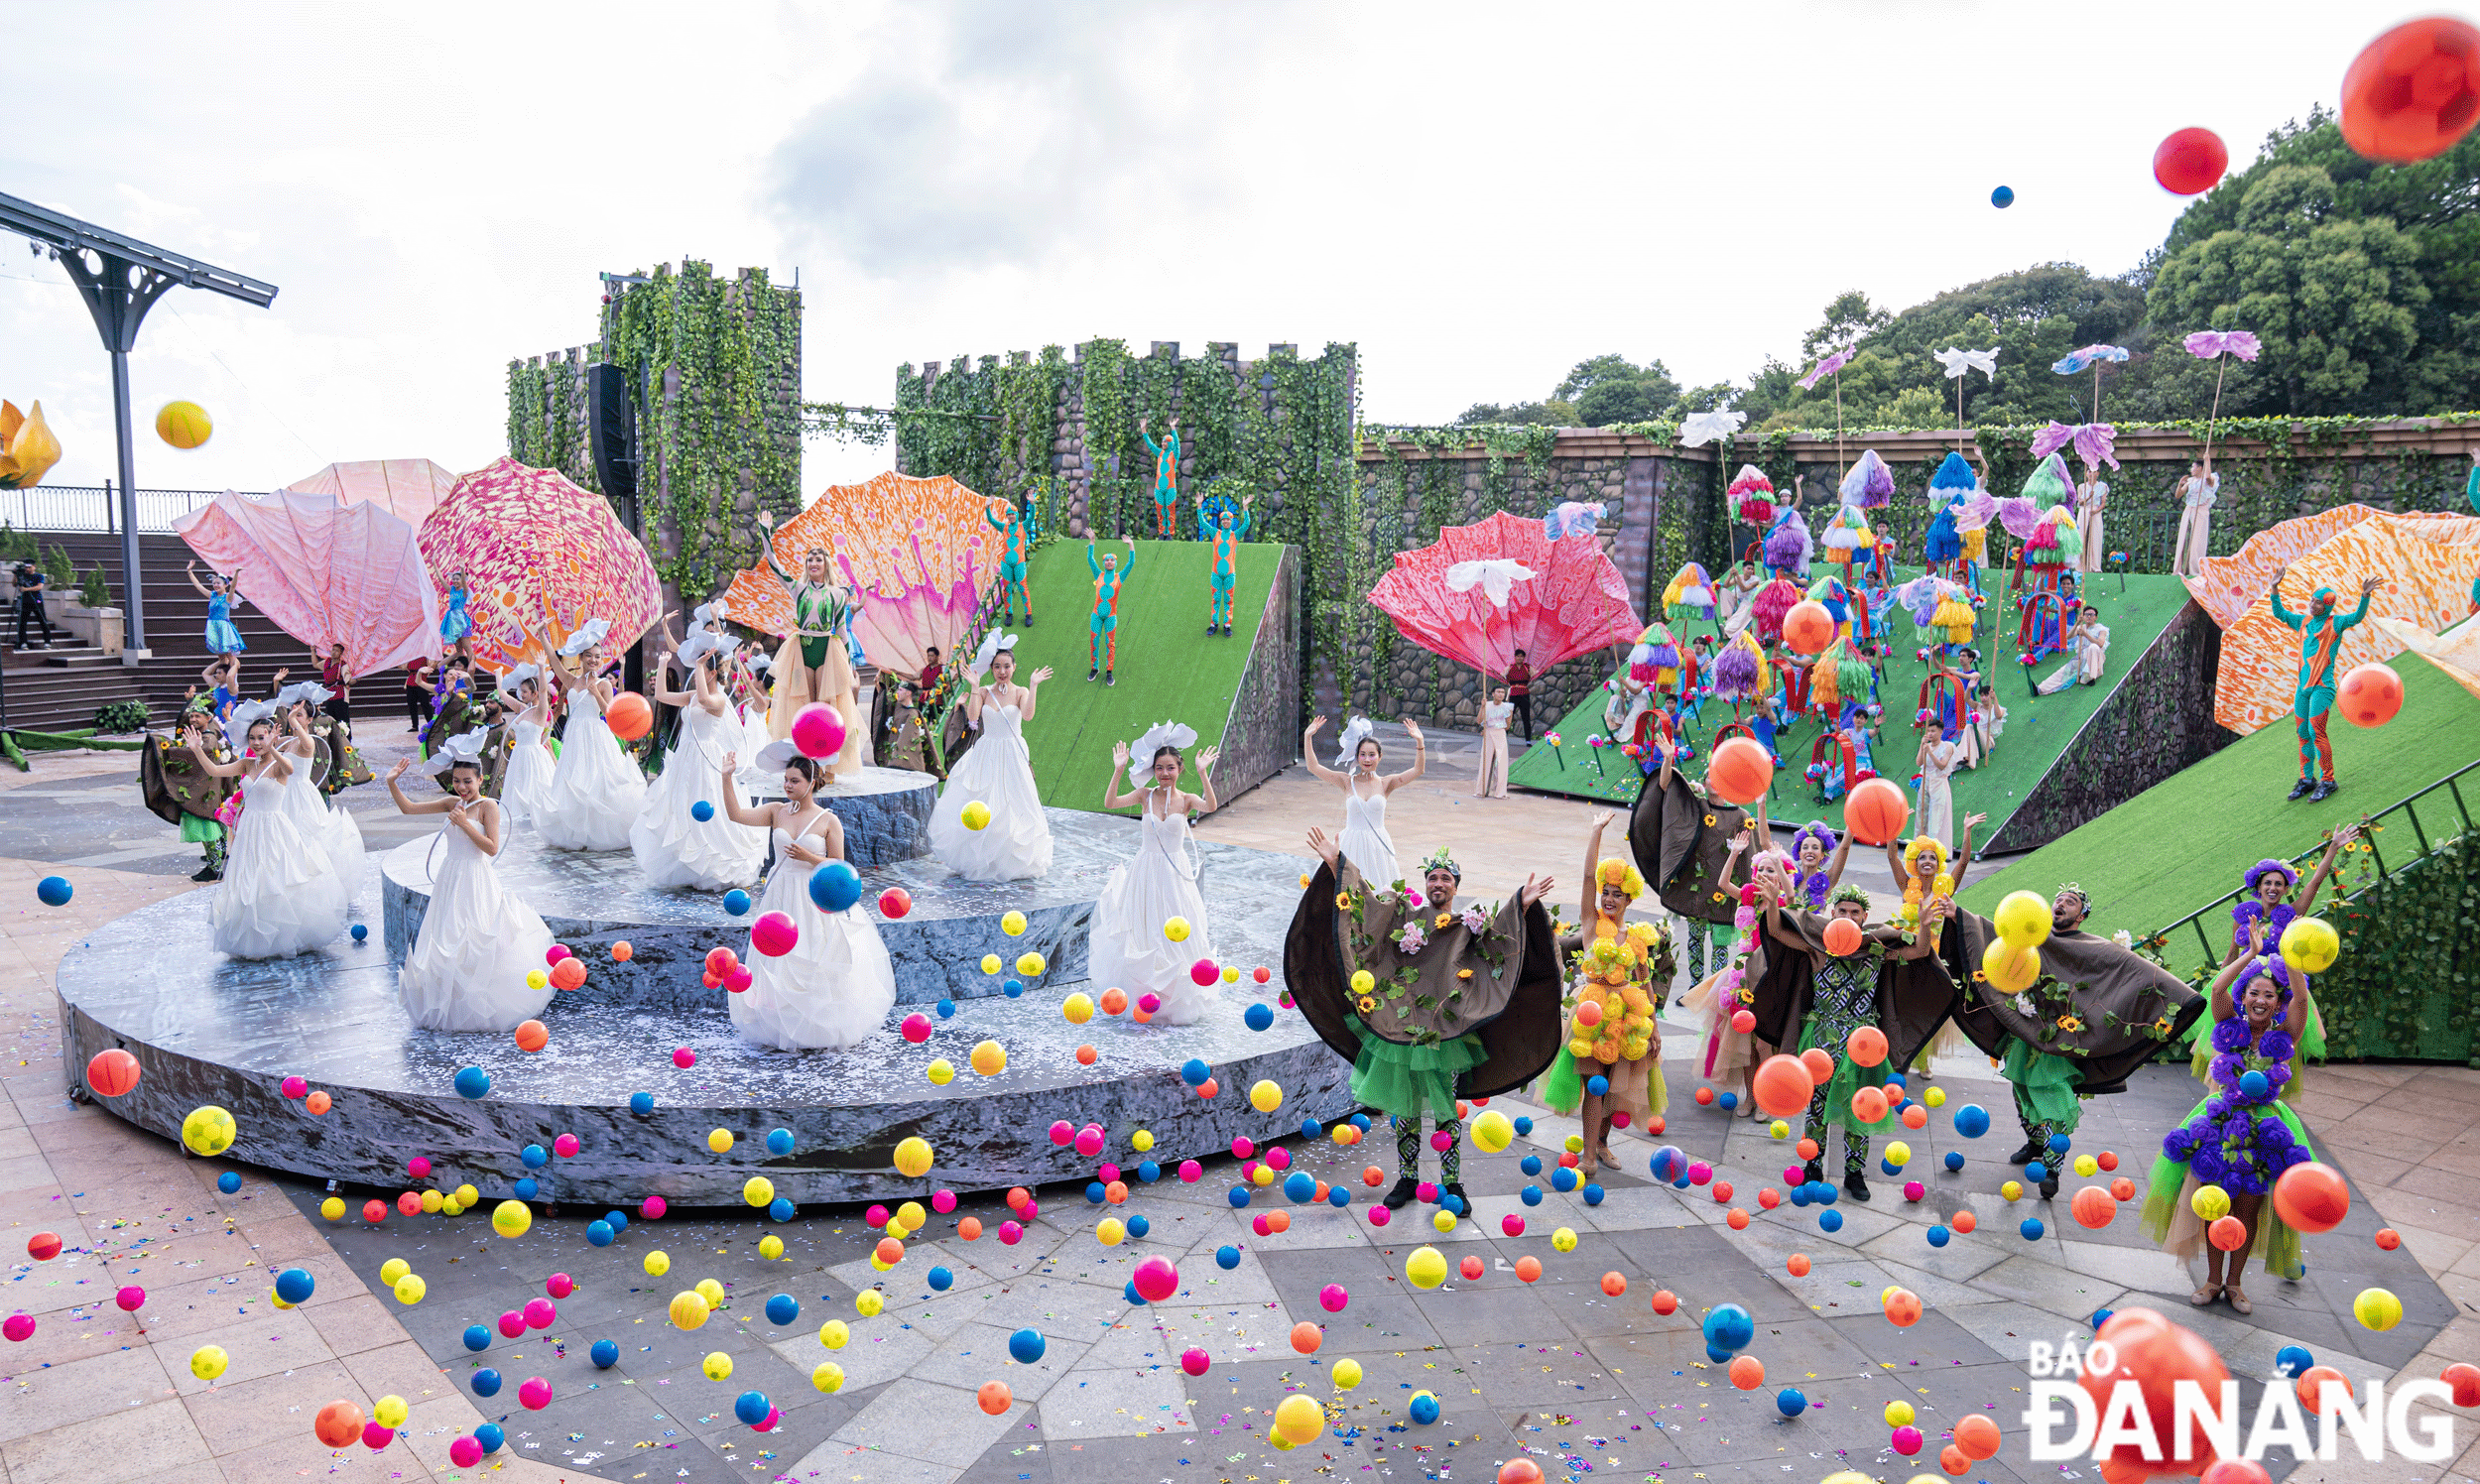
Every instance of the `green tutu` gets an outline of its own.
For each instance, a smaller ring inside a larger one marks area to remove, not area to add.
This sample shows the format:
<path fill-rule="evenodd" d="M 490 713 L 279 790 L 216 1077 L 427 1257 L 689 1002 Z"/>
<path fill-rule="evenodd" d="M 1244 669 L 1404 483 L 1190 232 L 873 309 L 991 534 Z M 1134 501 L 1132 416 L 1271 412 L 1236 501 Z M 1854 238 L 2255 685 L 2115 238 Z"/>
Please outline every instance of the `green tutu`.
<path fill-rule="evenodd" d="M 203 844 L 223 840 L 226 832 L 222 824 L 214 819 L 184 812 L 180 827 L 182 842 L 188 844 Z"/>
<path fill-rule="evenodd" d="M 1847 1132 L 1878 1134 L 1899 1128 L 1899 1122 L 1891 1112 L 1873 1124 L 1860 1122 L 1850 1105 L 1853 1094 L 1863 1086 L 1884 1087 L 1889 1072 L 1885 1062 L 1863 1068 L 1852 1061 L 1842 1040 L 1817 1017 L 1811 1016 L 1803 1028 L 1799 1050 L 1821 1049 L 1834 1058 L 1835 1072 L 1823 1088 L 1825 1124 L 1842 1126 Z M 1821 1131 L 1811 1128 L 1810 1137 L 1817 1137 Z"/>
<path fill-rule="evenodd" d="M 2194 1213 L 2189 1200 L 2198 1186 L 2187 1163 L 2174 1161 L 2165 1155 L 2157 1159 L 2141 1217 L 2144 1230 L 2172 1255 L 2188 1261 L 2205 1250 L 2204 1223 Z M 2254 1243 L 2248 1254 L 2262 1260 L 2267 1272 L 2295 1281 L 2304 1274 L 2299 1234 L 2280 1219 L 2269 1192 L 2259 1205 Z M 2277 1099 L 2271 1106 L 2299 1147 L 2314 1152 L 2302 1123 L 2287 1104 Z M 2181 1127 L 2193 1119 L 2213 1098 L 2209 1093 L 2179 1122 Z"/>
<path fill-rule="evenodd" d="M 2191 1073 L 2197 1080 L 2209 1082 L 2209 1067 L 2216 1053 L 2211 1046 L 2211 1033 L 2217 1022 L 2208 1014 L 2196 1019 L 2186 1034 L 2190 1054 Z M 2310 986 L 2304 990 L 2308 1001 L 2307 1014 L 2297 1043 L 2298 1060 L 2324 1061 L 2326 1055 L 2326 1045 L 2321 1013 Z"/>
<path fill-rule="evenodd" d="M 2053 1123 L 2071 1133 L 2080 1121 L 2081 1106 L 2076 1090 L 2080 1074 L 2072 1058 L 2039 1051 L 2024 1041 L 2010 1038 L 2003 1061 L 2003 1074 L 2016 1088 L 2020 1114 L 2026 1107 L 2035 1121 Z"/>
<path fill-rule="evenodd" d="M 1426 1046 L 1405 1046 L 1384 1040 L 1363 1028 L 1351 1082 L 1353 1095 L 1360 1104 L 1396 1118 L 1418 1118 L 1426 1112 L 1440 1123 L 1458 1118 L 1456 1084 L 1461 1075 L 1487 1058 L 1477 1034 Z"/>

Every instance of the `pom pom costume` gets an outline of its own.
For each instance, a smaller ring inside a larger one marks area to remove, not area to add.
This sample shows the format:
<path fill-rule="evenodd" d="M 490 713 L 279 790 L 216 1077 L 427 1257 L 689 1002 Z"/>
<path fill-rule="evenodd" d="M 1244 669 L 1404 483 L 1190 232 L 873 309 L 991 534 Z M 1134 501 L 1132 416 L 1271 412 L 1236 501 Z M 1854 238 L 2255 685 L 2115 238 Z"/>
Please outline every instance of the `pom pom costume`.
<path fill-rule="evenodd" d="M 1561 943 L 1568 954 L 1570 992 L 1576 1006 L 1567 1023 L 1566 1038 L 1543 1086 L 1545 1106 L 1572 1115 L 1587 1102 L 1582 1078 L 1603 1075 L 1609 1090 L 1600 1096 L 1599 1114 L 1626 1113 L 1637 1128 L 1668 1111 L 1668 1096 L 1657 1059 L 1657 1014 L 1675 964 L 1668 932 L 1647 923 L 1627 924 L 1595 907 L 1589 933 Z M 1613 856 L 1596 867 L 1594 896 L 1602 886 L 1617 885 L 1632 901 L 1643 893 L 1646 882 L 1633 864 Z M 1586 1003 L 1598 1012 L 1588 1027 L 1582 1018 Z"/>

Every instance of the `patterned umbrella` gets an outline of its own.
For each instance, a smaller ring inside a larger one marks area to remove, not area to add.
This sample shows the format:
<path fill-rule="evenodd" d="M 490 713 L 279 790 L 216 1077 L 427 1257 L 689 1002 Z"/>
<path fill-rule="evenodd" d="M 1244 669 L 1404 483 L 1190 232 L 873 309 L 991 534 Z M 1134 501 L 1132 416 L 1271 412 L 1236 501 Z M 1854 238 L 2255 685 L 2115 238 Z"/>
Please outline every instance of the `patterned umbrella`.
<path fill-rule="evenodd" d="M 842 581 L 857 595 L 853 630 L 872 666 L 895 674 L 919 675 L 932 646 L 949 655 L 970 637 L 979 606 L 997 579 L 1002 538 L 984 519 L 989 500 L 947 477 L 912 478 L 890 471 L 857 485 L 831 487 L 773 533 L 771 545 L 776 563 L 797 574 L 807 550 L 822 547 L 833 553 Z M 782 636 L 797 627 L 790 594 L 779 579 L 762 565 L 737 573 L 725 593 L 732 621 Z"/>
<path fill-rule="evenodd" d="M 1395 565 L 1369 593 L 1370 601 L 1393 618 L 1400 633 L 1426 650 L 1493 676 L 1504 674 L 1519 648 L 1538 675 L 1572 657 L 1633 641 L 1644 625 L 1631 608 L 1625 579 L 1592 536 L 1578 533 L 1550 542 L 1541 522 L 1499 511 L 1476 525 L 1443 528 L 1433 545 L 1395 556 Z M 1472 581 L 1459 590 L 1449 582 L 1448 569 L 1461 564 L 1512 560 L 1535 575 L 1508 581 L 1503 604 L 1492 601 L 1492 582 Z"/>
<path fill-rule="evenodd" d="M 652 561 L 641 542 L 621 525 L 604 498 L 583 490 L 554 471 L 531 468 L 505 456 L 484 468 L 459 477 L 420 528 L 420 545 L 442 608 L 449 580 L 460 570 L 468 577 L 472 650 L 479 664 L 497 674 L 544 655 L 526 638 L 526 630 L 552 646 L 595 618 L 608 620 L 607 653 L 633 646 L 662 612 L 662 587 Z"/>
<path fill-rule="evenodd" d="M 206 563 L 231 577 L 240 593 L 276 625 L 323 658 L 332 644 L 344 644 L 354 679 L 438 654 L 438 605 L 414 527 L 375 504 L 345 504 L 332 495 L 280 491 L 268 494 L 228 492 L 176 520 L 173 528 Z"/>

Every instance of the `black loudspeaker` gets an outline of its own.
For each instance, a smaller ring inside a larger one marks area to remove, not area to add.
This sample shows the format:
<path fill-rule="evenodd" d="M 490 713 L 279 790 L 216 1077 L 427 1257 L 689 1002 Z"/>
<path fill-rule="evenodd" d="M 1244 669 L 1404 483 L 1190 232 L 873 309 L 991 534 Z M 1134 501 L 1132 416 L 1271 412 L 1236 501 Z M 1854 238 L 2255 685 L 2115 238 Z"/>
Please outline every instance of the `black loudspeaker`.
<path fill-rule="evenodd" d="M 633 403 L 625 369 L 619 366 L 597 362 L 586 369 L 587 415 L 591 457 L 601 491 L 619 507 L 624 521 L 634 530 L 639 463 Z"/>

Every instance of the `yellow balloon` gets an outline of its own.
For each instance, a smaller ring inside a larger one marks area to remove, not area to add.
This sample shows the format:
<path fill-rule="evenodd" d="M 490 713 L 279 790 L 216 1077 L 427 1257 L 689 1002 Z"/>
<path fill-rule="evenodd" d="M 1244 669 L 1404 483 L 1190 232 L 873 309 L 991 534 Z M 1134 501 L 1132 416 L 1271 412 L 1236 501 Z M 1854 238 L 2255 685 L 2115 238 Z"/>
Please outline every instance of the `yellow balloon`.
<path fill-rule="evenodd" d="M 2191 1209 L 2200 1220 L 2209 1223 L 2229 1214 L 2233 1202 L 2225 1189 L 2217 1184 L 2201 1184 L 2190 1198 Z"/>
<path fill-rule="evenodd" d="M 418 1303 L 427 1295 L 427 1284 L 419 1275 L 408 1274 L 394 1285 L 393 1294 L 400 1302 L 409 1305 Z"/>
<path fill-rule="evenodd" d="M 1931 1086 L 1923 1095 L 1922 1100 L 1928 1107 L 1935 1108 L 1943 1106 L 1947 1099 L 1943 1088 Z"/>
<path fill-rule="evenodd" d="M 205 410 L 189 401 L 173 401 L 159 409 L 155 424 L 156 433 L 163 441 L 179 449 L 191 450 L 205 443 L 212 435 L 212 422 Z"/>
<path fill-rule="evenodd" d="M 1348 1391 L 1355 1389 L 1363 1378 L 1363 1369 L 1357 1361 L 1346 1358 L 1337 1360 L 1331 1367 L 1331 1375 L 1337 1390 Z"/>
<path fill-rule="evenodd" d="M 986 1076 L 996 1075 L 1005 1069 L 1007 1062 L 1007 1054 L 1003 1047 L 995 1040 L 986 1040 L 973 1047 L 969 1059 L 971 1066 L 976 1073 Z"/>
<path fill-rule="evenodd" d="M 1117 1246 L 1123 1241 L 1126 1233 L 1125 1225 L 1116 1218 L 1105 1217 L 1098 1225 L 1096 1230 L 1097 1236 L 1103 1246 Z"/>
<path fill-rule="evenodd" d="M 1062 1014 L 1069 1023 L 1079 1026 L 1088 1023 L 1097 1011 L 1091 997 L 1082 992 L 1077 992 L 1068 996 L 1062 1003 Z"/>
<path fill-rule="evenodd" d="M 221 1347 L 209 1344 L 202 1346 L 193 1352 L 188 1363 L 194 1376 L 202 1380 L 214 1380 L 227 1369 L 229 1357 Z"/>
<path fill-rule="evenodd" d="M 411 1271 L 410 1263 L 402 1258 L 394 1258 L 385 1262 L 379 1271 L 381 1284 L 392 1287 Z"/>
<path fill-rule="evenodd" d="M 726 1296 L 725 1291 L 720 1283 L 712 1278 L 705 1278 L 694 1285 L 694 1291 L 712 1307 L 718 1307 L 724 1302 Z"/>
<path fill-rule="evenodd" d="M 828 1319 L 821 1327 L 818 1333 L 818 1339 L 822 1346 L 831 1349 L 841 1349 L 849 1340 L 849 1329 L 845 1322 L 839 1319 Z"/>
<path fill-rule="evenodd" d="M 402 1427 L 409 1414 L 409 1405 L 405 1399 L 395 1394 L 381 1397 L 374 1407 L 372 1416 L 381 1425 L 392 1428 Z"/>
<path fill-rule="evenodd" d="M 1564 1141 L 1565 1152 L 1572 1154 L 1579 1154 L 1582 1149 L 1582 1140 L 1579 1134 L 1569 1134 Z"/>
<path fill-rule="evenodd" d="M 856 1310 L 863 1318 L 877 1317 L 883 1310 L 885 1302 L 884 1295 L 876 1288 L 861 1291 L 856 1299 Z"/>
<path fill-rule="evenodd" d="M 1350 981 L 1352 991 L 1356 995 L 1368 994 L 1375 986 L 1374 976 L 1366 969 L 1354 971 Z"/>
<path fill-rule="evenodd" d="M 2311 974 L 2321 973 L 2330 968 L 2339 956 L 2339 935 L 2329 924 L 2318 918 L 2300 917 L 2294 919 L 2283 932 L 2279 944 L 2281 956 L 2293 969 Z"/>
<path fill-rule="evenodd" d="M 644 1271 L 651 1276 L 663 1276 L 668 1272 L 670 1261 L 666 1252 L 659 1249 L 648 1252 L 643 1261 Z"/>
<path fill-rule="evenodd" d="M 694 1330 L 702 1326 L 710 1315 L 711 1309 L 705 1298 L 695 1291 L 682 1291 L 675 1296 L 669 1306 L 669 1318 L 674 1326 L 683 1330 Z"/>
<path fill-rule="evenodd" d="M 927 1223 L 927 1212 L 917 1201 L 906 1201 L 899 1208 L 896 1214 L 900 1222 L 908 1232 L 918 1230 Z"/>
<path fill-rule="evenodd" d="M 213 1157 L 221 1154 L 231 1146 L 237 1136 L 237 1128 L 231 1113 L 222 1107 L 210 1104 L 197 1107 L 185 1118 L 181 1135 L 183 1143 L 194 1153 L 204 1157 Z"/>
<path fill-rule="evenodd" d="M 1882 1414 L 1887 1426 L 1892 1427 L 1907 1425 L 1914 1422 L 1916 1415 L 1914 1407 L 1908 1401 L 1896 1400 L 1887 1404 Z"/>
<path fill-rule="evenodd" d="M 2013 944 L 1999 938 L 1985 946 L 1981 971 L 1992 986 L 2007 994 L 2014 994 L 2030 988 L 2040 975 L 2041 962 L 2037 949 Z"/>
<path fill-rule="evenodd" d="M 1272 1184 L 1274 1177 L 1274 1172 L 1271 1166 L 1261 1163 L 1251 1171 L 1250 1177 L 1254 1183 L 1262 1186 Z"/>
<path fill-rule="evenodd" d="M 1494 1108 L 1482 1111 L 1470 1126 L 1473 1143 L 1484 1152 L 1497 1153 L 1507 1149 L 1515 1136 L 1512 1122 L 1505 1114 Z"/>
<path fill-rule="evenodd" d="M 1453 1211 L 1441 1207 L 1433 1213 L 1431 1220 L 1434 1229 L 1441 1234 L 1451 1233 L 1455 1228 L 1459 1220 Z"/>
<path fill-rule="evenodd" d="M 278 1309 L 290 1310 L 298 1306 L 286 1301 L 275 1290 L 271 1289 L 268 1296 L 270 1303 Z"/>
<path fill-rule="evenodd" d="M 1164 925 L 1164 934 L 1170 941 L 1177 942 L 1184 941 L 1190 936 L 1192 929 L 1185 918 L 1175 916 L 1166 921 Z"/>
<path fill-rule="evenodd" d="M 1278 1452 L 1290 1452 L 1298 1446 L 1287 1436 L 1278 1430 L 1269 1432 L 1268 1443 Z"/>
<path fill-rule="evenodd" d="M 760 1255 L 763 1259 L 772 1261 L 781 1258 L 785 1249 L 781 1237 L 770 1234 L 762 1238 L 759 1244 Z"/>
<path fill-rule="evenodd" d="M 1444 1257 L 1434 1247 L 1423 1246 L 1407 1257 L 1405 1269 L 1407 1280 L 1417 1289 L 1433 1290 L 1440 1286 L 1447 1276 L 1448 1266 Z"/>
<path fill-rule="evenodd" d="M 977 831 L 987 827 L 991 819 L 991 811 L 988 805 L 981 801 L 975 800 L 966 804 L 961 811 L 960 820 L 966 828 Z"/>
<path fill-rule="evenodd" d="M 1297 1445 L 1310 1442 L 1324 1432 L 1323 1409 L 1317 1401 L 1307 1395 L 1296 1393 L 1285 1398 L 1276 1409 L 1275 1425 L 1282 1435 Z"/>
<path fill-rule="evenodd" d="M 1011 910 L 1002 916 L 1001 925 L 1003 932 L 1011 936 L 1019 936 L 1025 932 L 1029 925 L 1025 914 L 1020 911 Z"/>
<path fill-rule="evenodd" d="M 2001 1197 L 2010 1202 L 2020 1199 L 2023 1192 L 2023 1186 L 2019 1181 L 2011 1179 L 2002 1183 L 2000 1190 Z"/>
<path fill-rule="evenodd" d="M 1993 918 L 1999 936 L 2012 946 L 2035 949 L 2048 939 L 2053 925 L 2051 904 L 2031 891 L 2016 891 L 2001 901 Z"/>
<path fill-rule="evenodd" d="M 1779 1119 L 1772 1122 L 1769 1129 L 1770 1138 L 1779 1141 L 1788 1138 L 1790 1130 L 1787 1121 Z"/>
<path fill-rule="evenodd" d="M 727 1153 L 734 1147 L 735 1139 L 733 1134 L 726 1129 L 718 1128 L 710 1132 L 707 1138 L 707 1144 L 710 1151 L 719 1154 Z"/>
<path fill-rule="evenodd" d="M 936 1058 L 925 1068 L 928 1079 L 935 1086 L 946 1086 L 954 1078 L 955 1070 L 951 1062 L 944 1058 Z"/>
<path fill-rule="evenodd" d="M 1552 1237 L 1553 1248 L 1560 1253 L 1572 1252 L 1576 1248 L 1578 1241 L 1576 1233 L 1570 1228 L 1561 1226 L 1554 1231 Z"/>
<path fill-rule="evenodd" d="M 1283 1088 L 1271 1080 L 1260 1080 L 1253 1085 L 1250 1092 L 1251 1103 L 1258 1111 L 1271 1113 L 1281 1106 L 1284 1100 Z"/>
<path fill-rule="evenodd" d="M 1131 1142 L 1134 1149 L 1141 1153 L 1150 1152 L 1155 1146 L 1156 1140 L 1150 1130 L 1138 1129 L 1132 1136 Z"/>
<path fill-rule="evenodd" d="M 2099 1168 L 2097 1160 L 2093 1155 L 2086 1154 L 2075 1157 L 2072 1168 L 2078 1176 L 2088 1178 L 2096 1175 Z"/>
<path fill-rule="evenodd" d="M 549 977 L 546 970 L 539 968 L 528 970 L 526 978 L 529 988 L 536 990 L 543 990 L 549 983 Z"/>
<path fill-rule="evenodd" d="M 338 1196 L 329 1196 L 322 1203 L 320 1208 L 322 1217 L 331 1221 L 341 1220 L 345 1213 L 345 1202 Z"/>
<path fill-rule="evenodd" d="M 701 1368 L 707 1380 L 720 1382 L 728 1379 L 733 1373 L 733 1362 L 728 1354 L 719 1351 L 708 1354 L 703 1360 Z"/>
<path fill-rule="evenodd" d="M 899 1172 L 907 1177 L 918 1178 L 928 1174 L 933 1163 L 933 1152 L 931 1146 L 919 1136 L 909 1136 L 898 1144 L 894 1153 L 894 1163 Z M 907 1225 L 918 1224 L 908 1220 Z"/>
<path fill-rule="evenodd" d="M 1016 960 L 1016 968 L 1020 976 L 1028 978 L 1039 976 L 1045 971 L 1046 961 L 1042 954 L 1028 951 Z"/>
<path fill-rule="evenodd" d="M 2354 1300 L 2354 1316 L 2367 1328 L 2378 1331 L 2390 1330 L 2400 1322 L 2404 1313 L 2404 1307 L 2398 1297 L 2383 1288 L 2370 1288 L 2357 1295 Z"/>
<path fill-rule="evenodd" d="M 752 1177 L 745 1181 L 742 1193 L 745 1203 L 752 1207 L 763 1208 L 769 1205 L 774 1197 L 774 1189 L 771 1179 L 762 1175 Z"/>
<path fill-rule="evenodd" d="M 1905 1141 L 1894 1141 L 1887 1146 L 1883 1155 L 1885 1161 L 1900 1169 L 1908 1164 L 1912 1156 L 1912 1152 Z"/>
<path fill-rule="evenodd" d="M 425 1189 L 421 1195 L 421 1208 L 426 1213 L 438 1213 L 446 1199 L 441 1192 L 435 1189 Z"/>
<path fill-rule="evenodd" d="M 459 1185 L 453 1193 L 456 1200 L 462 1205 L 470 1207 L 479 1203 L 480 1193 L 472 1183 L 468 1182 Z"/>
<path fill-rule="evenodd" d="M 981 962 L 981 970 L 986 975 L 995 975 L 999 973 L 1002 966 L 1002 961 L 996 953 L 985 954 Z"/>
<path fill-rule="evenodd" d="M 500 1202 L 494 1209 L 491 1219 L 495 1231 L 504 1238 L 514 1238 L 523 1234 L 530 1228 L 532 1217 L 530 1209 L 523 1201 L 511 1199 Z"/>
<path fill-rule="evenodd" d="M 811 1376 L 813 1386 L 818 1392 L 830 1394 L 838 1391 L 843 1384 L 844 1376 L 841 1368 L 831 1361 L 822 1361 L 814 1369 Z"/>

